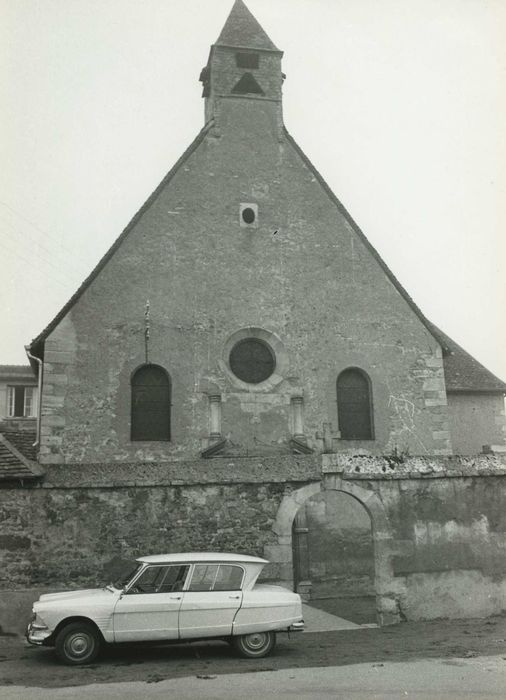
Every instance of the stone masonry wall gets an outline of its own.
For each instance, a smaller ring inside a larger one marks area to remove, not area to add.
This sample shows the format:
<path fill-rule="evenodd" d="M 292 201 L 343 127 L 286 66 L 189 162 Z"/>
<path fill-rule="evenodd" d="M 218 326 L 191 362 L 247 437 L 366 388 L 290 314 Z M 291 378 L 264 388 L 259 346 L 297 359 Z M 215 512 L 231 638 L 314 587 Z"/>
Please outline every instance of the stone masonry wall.
<path fill-rule="evenodd" d="M 490 615 L 506 610 L 506 519 L 504 508 L 506 493 L 506 457 L 493 456 L 407 459 L 335 456 L 216 460 L 171 464 L 119 464 L 50 466 L 42 484 L 35 487 L 4 486 L 0 491 L 0 517 L 1 587 L 6 590 L 34 587 L 77 587 L 93 585 L 108 578 L 120 560 L 140 554 L 198 549 L 228 550 L 261 554 L 272 562 L 265 572 L 266 578 L 292 585 L 291 527 L 296 513 L 312 495 L 335 490 L 361 502 L 371 518 L 374 548 L 375 588 L 379 621 L 383 623 L 409 619 Z"/>
<path fill-rule="evenodd" d="M 0 589 L 39 586 L 69 586 L 74 588 L 98 584 L 111 576 L 116 562 L 146 554 L 197 550 L 230 551 L 262 554 L 265 546 L 276 541 L 272 528 L 282 497 L 302 483 L 319 478 L 318 460 L 312 458 L 296 459 L 278 460 L 203 461 L 178 465 L 155 464 L 139 465 L 81 465 L 48 468 L 45 479 L 39 488 L 0 488 Z M 280 574 L 275 561 L 267 575 L 279 578 Z M 288 478 L 286 484 L 278 475 L 280 467 Z"/>

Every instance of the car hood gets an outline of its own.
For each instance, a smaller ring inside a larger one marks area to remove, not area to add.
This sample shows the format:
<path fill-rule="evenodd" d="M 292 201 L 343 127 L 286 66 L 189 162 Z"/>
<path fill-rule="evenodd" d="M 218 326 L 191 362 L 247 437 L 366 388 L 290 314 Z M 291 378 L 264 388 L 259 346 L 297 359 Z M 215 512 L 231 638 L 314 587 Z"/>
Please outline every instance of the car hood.
<path fill-rule="evenodd" d="M 91 602 L 98 603 L 102 599 L 111 601 L 121 593 L 118 589 L 113 592 L 109 589 L 103 588 L 98 589 L 87 589 L 72 591 L 65 591 L 41 595 L 39 599 L 36 603 L 43 604 L 49 603 L 53 604 L 63 602 Z"/>

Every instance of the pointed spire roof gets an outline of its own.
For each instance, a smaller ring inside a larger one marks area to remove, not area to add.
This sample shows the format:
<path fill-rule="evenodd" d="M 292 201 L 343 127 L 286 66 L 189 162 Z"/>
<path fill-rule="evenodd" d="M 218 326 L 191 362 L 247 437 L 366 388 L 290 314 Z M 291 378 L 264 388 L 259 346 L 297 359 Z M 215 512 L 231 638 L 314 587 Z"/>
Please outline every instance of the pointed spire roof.
<path fill-rule="evenodd" d="M 275 51 L 279 51 L 270 39 L 261 26 L 242 1 L 243 0 L 235 0 L 234 4 L 217 41 L 216 44 L 237 47 L 268 50 Z"/>

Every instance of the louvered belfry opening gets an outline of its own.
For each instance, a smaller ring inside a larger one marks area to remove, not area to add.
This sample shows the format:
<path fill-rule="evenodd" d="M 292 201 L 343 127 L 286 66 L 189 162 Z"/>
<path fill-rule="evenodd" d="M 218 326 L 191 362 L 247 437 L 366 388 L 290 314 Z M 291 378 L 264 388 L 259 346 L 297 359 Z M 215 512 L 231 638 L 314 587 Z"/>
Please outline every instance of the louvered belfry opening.
<path fill-rule="evenodd" d="M 263 95 L 265 94 L 263 90 L 258 83 L 255 78 L 251 73 L 247 72 L 246 71 L 240 79 L 232 89 L 232 94 L 258 94 Z"/>
<path fill-rule="evenodd" d="M 342 371 L 337 380 L 337 401 L 339 429 L 341 434 L 341 439 L 373 439 L 372 408 L 370 385 L 367 375 L 362 371 L 356 368 L 352 368 Z"/>
<path fill-rule="evenodd" d="M 144 365 L 135 372 L 131 381 L 131 441 L 167 441 L 171 440 L 170 419 L 171 397 L 171 383 L 167 372 L 162 368 L 156 365 Z"/>

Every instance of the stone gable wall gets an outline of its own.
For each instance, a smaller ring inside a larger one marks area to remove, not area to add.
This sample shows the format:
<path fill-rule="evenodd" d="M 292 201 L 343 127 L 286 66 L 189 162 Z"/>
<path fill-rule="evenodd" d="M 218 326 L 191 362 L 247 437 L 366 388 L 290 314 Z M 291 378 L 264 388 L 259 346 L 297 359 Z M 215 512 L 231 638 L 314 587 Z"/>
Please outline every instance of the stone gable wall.
<path fill-rule="evenodd" d="M 329 424 L 337 436 L 336 378 L 345 367 L 361 367 L 371 378 L 375 432 L 373 440 L 335 441 L 333 450 L 386 454 L 396 449 L 414 454 L 448 454 L 451 450 L 441 349 L 286 137 L 281 138 L 266 102 L 229 100 L 221 113 L 220 132 L 210 131 L 138 220 L 120 247 L 45 342 L 40 460 L 43 464 L 106 461 L 192 461 L 209 445 L 210 395 L 220 395 L 222 404 L 222 435 L 239 455 L 287 453 L 292 430 L 291 398 L 302 395 L 305 437 L 310 447 L 320 453 L 323 424 Z M 130 442 L 130 377 L 145 360 L 144 311 L 147 298 L 150 302 L 149 360 L 166 368 L 172 379 L 172 442 Z M 227 368 L 227 344 L 236 332 L 253 327 L 272 333 L 283 349 L 284 365 L 276 382 L 254 388 L 237 385 Z M 258 203 L 258 226 L 246 229 L 239 224 L 240 203 Z"/>

